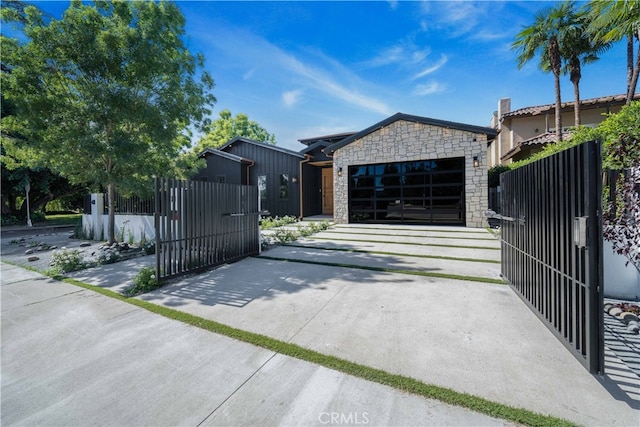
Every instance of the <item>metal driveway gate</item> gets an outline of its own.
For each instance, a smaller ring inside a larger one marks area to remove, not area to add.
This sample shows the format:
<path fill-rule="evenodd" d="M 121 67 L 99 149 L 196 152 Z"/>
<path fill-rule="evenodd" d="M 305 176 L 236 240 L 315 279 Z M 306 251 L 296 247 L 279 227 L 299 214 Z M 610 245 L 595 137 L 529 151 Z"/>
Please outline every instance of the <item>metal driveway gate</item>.
<path fill-rule="evenodd" d="M 501 175 L 502 241 L 502 275 L 519 295 L 591 373 L 603 373 L 604 356 L 602 304 L 602 237 L 601 212 L 602 182 L 600 143 L 591 141 Z"/>
<path fill-rule="evenodd" d="M 165 279 L 201 270 L 259 253 L 259 220 L 257 187 L 217 183 L 156 178 L 155 183 L 156 277 L 161 281 Z"/>

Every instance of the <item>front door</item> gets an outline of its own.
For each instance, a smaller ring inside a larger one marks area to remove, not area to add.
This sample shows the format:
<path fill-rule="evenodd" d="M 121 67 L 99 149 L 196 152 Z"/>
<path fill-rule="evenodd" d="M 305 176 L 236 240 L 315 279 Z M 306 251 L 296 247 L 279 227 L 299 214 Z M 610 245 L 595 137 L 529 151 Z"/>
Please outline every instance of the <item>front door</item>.
<path fill-rule="evenodd" d="M 322 168 L 322 215 L 333 215 L 333 168 Z"/>

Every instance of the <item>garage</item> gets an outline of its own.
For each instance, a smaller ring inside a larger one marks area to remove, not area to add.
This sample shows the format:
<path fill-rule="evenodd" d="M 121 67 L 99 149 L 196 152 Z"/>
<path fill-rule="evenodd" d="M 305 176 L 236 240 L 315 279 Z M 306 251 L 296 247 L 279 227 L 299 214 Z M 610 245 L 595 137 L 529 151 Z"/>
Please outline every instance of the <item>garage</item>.
<path fill-rule="evenodd" d="M 487 143 L 495 138 L 496 131 L 490 128 L 398 113 L 326 148 L 333 160 L 334 221 L 338 223 L 411 223 L 435 225 L 454 225 L 472 227 L 486 227 L 484 212 L 487 208 Z"/>
<path fill-rule="evenodd" d="M 355 223 L 366 222 L 395 222 L 429 224 L 465 225 L 464 181 L 464 158 L 450 158 L 446 159 L 423 160 L 366 165 L 349 166 L 349 222 Z"/>

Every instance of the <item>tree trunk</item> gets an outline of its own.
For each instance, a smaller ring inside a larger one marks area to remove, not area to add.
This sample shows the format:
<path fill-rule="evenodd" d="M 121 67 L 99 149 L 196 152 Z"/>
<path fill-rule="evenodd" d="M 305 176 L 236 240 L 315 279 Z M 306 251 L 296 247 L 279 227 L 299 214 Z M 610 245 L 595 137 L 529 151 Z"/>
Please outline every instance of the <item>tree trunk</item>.
<path fill-rule="evenodd" d="M 633 65 L 634 61 L 633 60 L 634 56 L 633 35 L 628 33 L 627 38 L 627 96 L 626 105 L 630 104 L 631 100 L 629 93 L 634 94 L 631 90 L 631 83 L 633 76 L 633 69 L 634 69 Z"/>
<path fill-rule="evenodd" d="M 633 100 L 639 76 L 640 70 L 640 46 L 639 44 L 637 58 L 636 56 L 635 66 L 631 65 L 631 72 L 628 87 L 627 97 L 626 104 L 629 105 Z M 632 65 L 633 63 L 633 37 L 629 37 L 631 44 L 631 53 L 630 58 L 628 55 L 628 59 Z M 640 27 L 637 31 L 638 40 L 640 40 Z"/>
<path fill-rule="evenodd" d="M 561 107 L 561 100 L 560 81 L 559 74 L 555 73 L 554 72 L 555 94 L 555 128 L 556 138 L 558 142 L 562 140 L 562 130 Z"/>
<path fill-rule="evenodd" d="M 558 42 L 555 36 L 552 36 L 549 41 L 549 58 L 551 69 L 554 75 L 555 95 L 555 116 L 556 138 L 557 142 L 562 141 L 562 131 L 561 108 L 561 98 L 560 77 L 561 59 Z"/>
<path fill-rule="evenodd" d="M 574 126 L 577 127 L 581 125 L 581 114 L 580 95 L 579 84 L 581 77 L 581 71 L 580 60 L 576 57 L 572 57 L 570 64 L 571 69 L 570 74 L 570 79 L 573 84 L 574 90 L 574 97 L 575 101 L 574 108 Z"/>
<path fill-rule="evenodd" d="M 108 236 L 108 243 L 111 244 L 115 242 L 115 183 L 109 183 L 108 186 L 108 228 L 107 232 Z"/>

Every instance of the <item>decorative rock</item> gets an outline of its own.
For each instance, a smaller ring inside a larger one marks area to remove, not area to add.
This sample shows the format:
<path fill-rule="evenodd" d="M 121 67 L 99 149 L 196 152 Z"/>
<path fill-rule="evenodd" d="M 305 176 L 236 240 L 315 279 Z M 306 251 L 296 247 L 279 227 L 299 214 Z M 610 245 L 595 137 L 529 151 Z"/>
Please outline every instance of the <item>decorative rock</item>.
<path fill-rule="evenodd" d="M 26 255 L 29 255 L 34 253 L 34 250 L 32 249 L 27 249 L 25 252 Z"/>
<path fill-rule="evenodd" d="M 31 256 L 30 258 L 29 256 L 27 260 L 30 262 L 33 262 L 39 260 L 40 258 L 36 256 Z"/>
<path fill-rule="evenodd" d="M 54 250 L 58 248 L 58 247 L 54 245 L 55 246 L 52 246 L 48 249 Z"/>
<path fill-rule="evenodd" d="M 638 316 L 630 312 L 623 312 L 618 316 L 621 318 L 625 321 L 627 322 L 634 321 L 638 321 Z"/>
<path fill-rule="evenodd" d="M 639 326 L 636 324 L 630 324 L 627 326 L 627 330 L 633 333 L 638 333 L 640 330 L 640 326 Z"/>
<path fill-rule="evenodd" d="M 613 316 L 617 316 L 622 313 L 622 311 L 621 309 L 617 307 L 614 307 L 609 310 L 609 314 Z"/>
<path fill-rule="evenodd" d="M 82 247 L 86 247 L 91 246 L 91 243 L 87 242 L 83 242 L 78 246 Z"/>
<path fill-rule="evenodd" d="M 614 304 L 610 303 L 605 303 L 604 306 L 604 311 L 608 313 L 610 309 L 614 307 Z"/>

